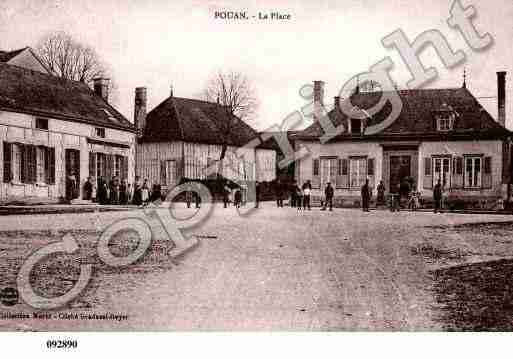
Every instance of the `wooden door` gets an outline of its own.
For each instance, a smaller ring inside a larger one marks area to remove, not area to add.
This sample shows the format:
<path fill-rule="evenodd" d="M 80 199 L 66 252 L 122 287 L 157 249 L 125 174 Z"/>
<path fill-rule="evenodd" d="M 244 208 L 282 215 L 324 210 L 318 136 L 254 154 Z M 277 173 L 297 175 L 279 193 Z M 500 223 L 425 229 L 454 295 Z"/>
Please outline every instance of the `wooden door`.
<path fill-rule="evenodd" d="M 411 156 L 407 155 L 393 156 L 393 154 L 390 158 L 390 172 L 389 191 L 393 192 L 397 191 L 398 187 L 404 178 L 411 176 Z"/>

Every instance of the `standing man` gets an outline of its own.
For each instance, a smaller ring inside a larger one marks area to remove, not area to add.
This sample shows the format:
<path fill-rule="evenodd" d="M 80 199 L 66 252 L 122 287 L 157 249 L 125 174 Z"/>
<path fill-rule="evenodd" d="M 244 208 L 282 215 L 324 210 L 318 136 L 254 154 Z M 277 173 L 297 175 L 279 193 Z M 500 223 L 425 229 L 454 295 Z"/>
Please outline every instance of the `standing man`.
<path fill-rule="evenodd" d="M 255 184 L 255 208 L 259 208 L 260 196 L 260 183 L 257 181 Z"/>
<path fill-rule="evenodd" d="M 385 203 L 385 186 L 382 180 L 381 180 L 377 188 L 377 205 L 380 206 L 384 205 Z"/>
<path fill-rule="evenodd" d="M 310 197 L 312 188 L 310 180 L 308 180 L 303 184 L 302 188 L 303 194 L 303 210 L 306 210 L 307 206 L 309 211 L 310 209 L 311 211 Z"/>
<path fill-rule="evenodd" d="M 369 212 L 370 197 L 370 193 L 369 182 L 367 178 L 366 181 L 364 185 L 362 186 L 361 191 L 362 203 L 362 207 L 363 211 L 368 212 Z"/>
<path fill-rule="evenodd" d="M 334 190 L 329 181 L 327 184 L 325 190 L 325 202 L 324 209 L 325 211 L 328 204 L 329 204 L 329 210 L 332 211 L 333 203 Z"/>
<path fill-rule="evenodd" d="M 434 188 L 433 192 L 434 202 L 434 213 L 438 213 L 441 209 L 442 193 L 442 187 L 440 179 L 438 179 L 437 183 Z"/>

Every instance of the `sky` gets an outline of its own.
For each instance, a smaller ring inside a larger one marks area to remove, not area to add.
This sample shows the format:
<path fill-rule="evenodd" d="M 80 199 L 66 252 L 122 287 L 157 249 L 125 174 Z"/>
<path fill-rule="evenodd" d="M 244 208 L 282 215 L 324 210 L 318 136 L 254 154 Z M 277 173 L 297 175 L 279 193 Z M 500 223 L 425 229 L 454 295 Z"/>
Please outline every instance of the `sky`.
<path fill-rule="evenodd" d="M 258 114 L 249 124 L 261 131 L 281 122 L 287 115 L 307 104 L 299 95 L 299 88 L 318 79 L 326 82 L 325 103 L 331 104 L 345 82 L 358 73 L 368 71 L 369 67 L 388 56 L 395 62 L 391 77 L 403 89 L 411 76 L 396 50 L 384 48 L 380 40 L 397 29 L 402 29 L 410 40 L 427 30 L 436 29 L 446 36 L 453 50 L 464 50 L 467 61 L 452 69 L 446 69 L 432 48 L 425 48 L 420 56 L 426 66 L 435 66 L 439 75 L 428 87 L 461 87 L 464 67 L 467 73 L 467 87 L 476 97 L 493 97 L 478 100 L 496 118 L 496 71 L 507 71 L 507 127 L 513 129 L 513 0 L 460 0 L 464 6 L 473 5 L 478 13 L 473 22 L 480 33 L 490 33 L 495 43 L 488 49 L 481 52 L 472 51 L 459 33 L 447 25 L 452 0 L 436 0 L 424 1 L 394 0 L 282 1 L 261 1 L 100 0 L 0 0 L 0 50 L 10 50 L 28 46 L 35 47 L 42 36 L 52 31 L 64 31 L 94 48 L 111 69 L 118 89 L 112 103 L 129 119 L 133 120 L 134 89 L 140 85 L 148 88 L 148 108 L 152 109 L 169 96 L 172 85 L 175 96 L 199 98 L 209 78 L 217 71 L 237 71 L 251 79 L 260 103 Z M 252 17 L 244 22 L 214 19 L 215 11 L 245 11 Z M 257 20 L 251 16 L 275 11 L 292 16 L 290 20 L 274 21 Z"/>

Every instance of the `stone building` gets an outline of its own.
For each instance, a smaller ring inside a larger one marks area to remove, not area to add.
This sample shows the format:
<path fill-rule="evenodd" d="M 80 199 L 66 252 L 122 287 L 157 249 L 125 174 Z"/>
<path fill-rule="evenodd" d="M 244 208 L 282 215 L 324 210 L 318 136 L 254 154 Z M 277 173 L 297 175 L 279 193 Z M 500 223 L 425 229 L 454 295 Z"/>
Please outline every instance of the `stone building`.
<path fill-rule="evenodd" d="M 57 202 L 65 196 L 67 183 L 65 178 L 72 173 L 76 176 L 80 190 L 89 176 L 94 178 L 118 176 L 132 182 L 134 175 L 134 158 L 135 128 L 127 119 L 108 103 L 108 87 L 105 79 L 95 79 L 94 90 L 84 83 L 67 80 L 50 75 L 32 51 L 27 48 L 12 52 L 0 52 L 0 152 L 1 165 L 0 198 L 2 202 L 18 201 Z M 83 196 L 81 189 L 78 193 L 78 200 Z"/>
<path fill-rule="evenodd" d="M 368 178 L 375 197 L 380 180 L 384 183 L 387 193 L 396 192 L 401 182 L 408 178 L 427 201 L 432 198 L 434 185 L 440 180 L 449 201 L 474 204 L 478 202 L 489 207 L 495 207 L 499 199 L 508 199 L 511 195 L 511 132 L 505 128 L 505 72 L 497 72 L 499 116 L 497 121 L 484 109 L 466 87 L 465 83 L 459 88 L 439 89 L 397 90 L 402 105 L 401 112 L 395 121 L 374 134 L 367 134 L 366 128 L 382 123 L 391 112 L 391 106 L 388 102 L 373 116 L 353 116 L 343 113 L 340 106 L 340 98 L 335 98 L 335 107 L 326 115 L 334 126 L 344 126 L 345 131 L 321 144 L 320 140 L 325 133 L 318 117 L 309 127 L 293 136 L 296 147 L 305 146 L 311 153 L 296 164 L 296 179 L 301 183 L 309 179 L 314 187 L 313 195 L 320 198 L 328 181 L 334 186 L 336 202 L 349 205 L 358 203 L 361 187 Z M 362 92 L 357 90 L 350 96 L 351 104 L 356 111 L 365 113 L 381 100 L 381 92 Z M 314 100 L 317 107 L 323 106 L 323 83 L 317 80 L 314 84 Z"/>

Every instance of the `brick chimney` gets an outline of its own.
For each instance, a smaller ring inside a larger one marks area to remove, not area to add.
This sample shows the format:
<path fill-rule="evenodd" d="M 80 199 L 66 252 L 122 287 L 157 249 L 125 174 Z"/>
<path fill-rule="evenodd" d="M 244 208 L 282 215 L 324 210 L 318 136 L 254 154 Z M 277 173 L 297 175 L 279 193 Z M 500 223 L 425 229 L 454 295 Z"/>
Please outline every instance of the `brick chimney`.
<path fill-rule="evenodd" d="M 138 136 L 142 136 L 146 124 L 147 104 L 147 91 L 146 87 L 137 87 L 135 90 L 135 95 L 134 118 L 134 124 L 138 131 Z"/>
<path fill-rule="evenodd" d="M 313 117 L 314 121 L 319 121 L 323 114 L 323 108 L 324 102 L 323 104 L 324 94 L 324 82 L 322 81 L 314 81 L 314 112 Z"/>
<path fill-rule="evenodd" d="M 107 78 L 98 77 L 93 79 L 93 86 L 95 94 L 101 97 L 106 101 L 108 102 L 109 81 L 109 79 Z"/>
<path fill-rule="evenodd" d="M 506 117 L 506 107 L 505 109 L 506 103 L 505 93 L 506 85 L 506 71 L 501 71 L 497 73 L 497 83 L 498 97 L 497 95 L 498 101 L 498 121 L 501 125 L 505 127 Z"/>

